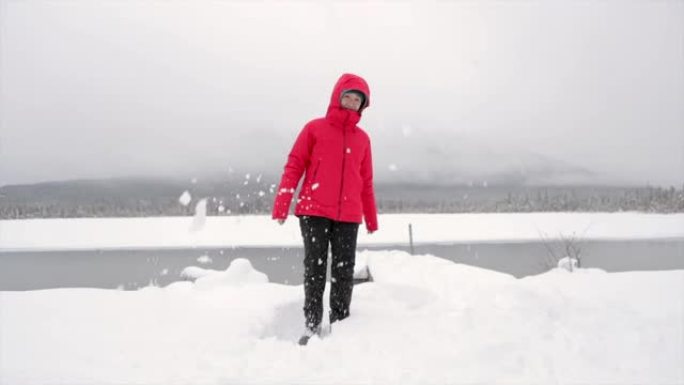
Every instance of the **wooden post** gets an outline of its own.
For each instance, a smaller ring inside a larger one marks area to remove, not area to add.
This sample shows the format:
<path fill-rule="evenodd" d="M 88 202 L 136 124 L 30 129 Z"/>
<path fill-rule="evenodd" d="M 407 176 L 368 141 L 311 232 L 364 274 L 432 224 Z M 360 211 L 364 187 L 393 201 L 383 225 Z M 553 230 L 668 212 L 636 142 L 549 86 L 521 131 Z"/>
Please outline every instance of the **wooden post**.
<path fill-rule="evenodd" d="M 412 224 L 409 223 L 409 236 L 410 250 L 410 254 L 413 255 L 414 253 L 413 239 L 412 228 Z"/>

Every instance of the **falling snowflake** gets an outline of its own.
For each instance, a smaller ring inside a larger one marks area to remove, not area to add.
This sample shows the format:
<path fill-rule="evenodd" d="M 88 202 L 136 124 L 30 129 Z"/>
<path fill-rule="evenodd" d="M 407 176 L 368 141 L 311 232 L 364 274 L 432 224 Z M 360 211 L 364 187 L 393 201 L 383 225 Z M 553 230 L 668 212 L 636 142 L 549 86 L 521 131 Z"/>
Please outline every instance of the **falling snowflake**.
<path fill-rule="evenodd" d="M 190 193 L 186 190 L 179 198 L 179 202 L 184 206 L 187 206 L 190 202 L 192 198 L 191 197 Z"/>
<path fill-rule="evenodd" d="M 202 230 L 206 222 L 207 208 L 207 199 L 205 198 L 200 200 L 197 204 L 195 208 L 195 213 L 190 229 L 191 232 Z"/>
<path fill-rule="evenodd" d="M 404 137 L 409 137 L 412 133 L 413 130 L 411 126 L 406 124 L 405 124 L 403 125 L 402 126 L 402 133 Z"/>
<path fill-rule="evenodd" d="M 312 186 L 312 190 L 316 190 L 319 186 L 319 183 L 314 183 Z"/>

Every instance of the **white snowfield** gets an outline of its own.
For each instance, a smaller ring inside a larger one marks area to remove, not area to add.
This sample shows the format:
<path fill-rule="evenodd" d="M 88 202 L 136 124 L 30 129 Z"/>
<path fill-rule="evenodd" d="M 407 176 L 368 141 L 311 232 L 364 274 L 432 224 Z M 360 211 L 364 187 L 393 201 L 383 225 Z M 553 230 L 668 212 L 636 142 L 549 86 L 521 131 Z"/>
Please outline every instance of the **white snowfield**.
<path fill-rule="evenodd" d="M 559 269 L 519 280 L 508 275 L 458 264 L 429 255 L 415 256 L 396 251 L 365 251 L 358 254 L 358 267 L 367 266 L 375 281 L 355 286 L 350 318 L 332 325 L 332 333 L 322 338 L 314 336 L 307 347 L 298 346 L 296 341 L 302 331 L 303 287 L 269 283 L 265 274 L 255 271 L 247 260 L 237 258 L 223 273 L 195 268 L 196 282 L 178 282 L 163 288 L 150 287 L 137 291 L 90 289 L 58 289 L 22 292 L 0 292 L 0 384 L 42 384 L 441 384 L 684 384 L 684 271 L 609 273 L 593 269 L 579 269 L 572 273 Z"/>
<path fill-rule="evenodd" d="M 8 220 L 0 220 L 0 251 L 23 250 L 64 250 L 85 249 L 223 247 L 267 247 L 302 246 L 298 218 L 290 216 L 284 225 L 280 226 L 268 216 L 230 216 L 208 217 L 199 207 L 194 217 L 106 218 Z M 379 217 L 380 230 L 369 236 L 362 225 L 359 232 L 359 246 L 409 244 L 408 224 L 412 225 L 414 243 L 507 242 L 537 241 L 563 237 L 587 240 L 596 239 L 645 239 L 684 238 L 684 214 L 650 214 L 629 212 L 625 213 L 561 213 L 449 214 L 386 214 Z"/>
<path fill-rule="evenodd" d="M 357 255 L 357 274 L 369 272 L 374 281 L 355 286 L 350 318 L 333 325 L 331 334 L 313 338 L 305 348 L 295 343 L 303 331 L 303 287 L 271 283 L 245 259 L 235 259 L 225 272 L 190 266 L 184 273 L 196 281 L 180 281 L 163 288 L 149 287 L 134 292 L 83 288 L 0 293 L 0 385 L 42 384 L 521 384 L 684 384 L 684 271 L 609 273 L 594 269 L 578 269 L 572 273 L 559 269 L 524 279 L 455 263 L 431 255 L 413 256 L 400 251 L 361 251 Z M 282 228 L 266 216 L 208 217 L 200 209 L 195 217 L 173 218 L 32 220 L 0 221 L 0 251 L 164 247 L 229 246 L 301 246 L 301 238 L 296 218 L 291 217 Z M 684 237 L 684 214 L 528 214 L 381 215 L 379 231 L 371 236 L 360 230 L 360 246 L 408 243 L 408 223 L 412 223 L 415 243 L 522 241 L 571 237 L 586 239 L 660 239 Z"/>

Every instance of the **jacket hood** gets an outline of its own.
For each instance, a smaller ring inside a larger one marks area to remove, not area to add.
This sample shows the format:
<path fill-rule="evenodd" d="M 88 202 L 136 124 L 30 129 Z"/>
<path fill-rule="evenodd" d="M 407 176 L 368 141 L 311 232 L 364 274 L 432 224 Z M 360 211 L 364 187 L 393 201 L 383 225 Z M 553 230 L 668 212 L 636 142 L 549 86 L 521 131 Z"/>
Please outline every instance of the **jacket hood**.
<path fill-rule="evenodd" d="M 355 126 L 360 119 L 362 111 L 370 105 L 370 90 L 366 81 L 359 76 L 353 74 L 345 73 L 339 78 L 334 87 L 331 96 L 326 118 L 335 124 L 340 124 L 345 127 L 348 126 Z M 344 92 L 350 90 L 357 90 L 363 93 L 365 97 L 362 105 L 358 111 L 354 111 L 346 109 L 341 106 L 341 97 Z"/>

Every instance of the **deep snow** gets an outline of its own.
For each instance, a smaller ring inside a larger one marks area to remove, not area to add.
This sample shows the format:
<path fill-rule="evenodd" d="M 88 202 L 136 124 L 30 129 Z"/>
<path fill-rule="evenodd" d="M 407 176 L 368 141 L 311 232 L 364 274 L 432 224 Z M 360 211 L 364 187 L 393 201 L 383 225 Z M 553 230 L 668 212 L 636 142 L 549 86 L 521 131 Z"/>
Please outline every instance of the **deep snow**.
<path fill-rule="evenodd" d="M 271 283 L 245 259 L 235 259 L 225 272 L 191 266 L 184 273 L 195 280 L 132 291 L 92 289 L 57 289 L 21 292 L 0 292 L 0 384 L 442 384 L 465 383 L 510 384 L 592 383 L 629 384 L 684 384 L 684 271 L 609 273 L 597 269 L 557 270 L 519 280 L 505 274 L 458 264 L 430 255 L 412 255 L 399 251 L 362 251 L 357 254 L 357 275 L 370 274 L 374 281 L 355 286 L 350 318 L 333 325 L 331 335 L 313 338 L 305 348 L 295 344 L 303 329 L 303 287 Z M 39 250 L 209 246 L 275 246 L 302 245 L 296 218 L 290 218 L 282 228 L 265 216 L 207 217 L 200 206 L 196 217 L 72 219 L 0 221 L 0 250 Z M 529 214 L 429 214 L 381 215 L 381 230 L 370 236 L 361 231 L 358 245 L 406 244 L 408 226 L 411 222 L 416 243 L 519 241 L 563 238 L 592 239 L 659 239 L 684 237 L 684 214 L 533 213 Z M 197 258 L 200 266 L 208 259 Z"/>
<path fill-rule="evenodd" d="M 0 292 L 0 384 L 441 384 L 464 383 L 510 384 L 593 383 L 630 384 L 683 384 L 684 340 L 684 271 L 612 273 L 583 268 L 571 273 L 561 269 L 519 280 L 507 275 L 454 263 L 429 255 L 415 256 L 396 251 L 366 251 L 358 254 L 358 271 L 368 270 L 375 281 L 355 286 L 351 317 L 334 325 L 331 334 L 322 339 L 315 336 L 305 348 L 295 343 L 302 330 L 303 287 L 268 283 L 265 275 L 254 270 L 246 259 L 238 259 L 224 272 L 197 269 L 198 280 L 178 282 L 164 288 L 150 287 L 137 291 L 86 289 L 59 289 L 23 292 Z"/>

